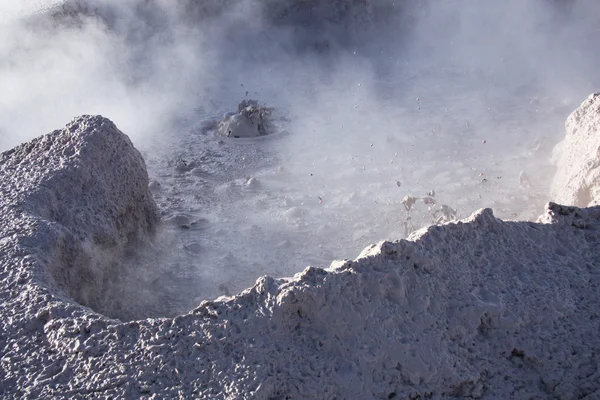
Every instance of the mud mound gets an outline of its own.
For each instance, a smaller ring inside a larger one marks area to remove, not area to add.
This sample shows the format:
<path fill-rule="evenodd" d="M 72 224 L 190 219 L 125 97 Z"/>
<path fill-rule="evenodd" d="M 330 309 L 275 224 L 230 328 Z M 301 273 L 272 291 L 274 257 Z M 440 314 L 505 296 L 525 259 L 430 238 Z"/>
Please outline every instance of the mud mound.
<path fill-rule="evenodd" d="M 257 101 L 253 100 L 244 100 L 238 106 L 237 113 L 226 115 L 223 120 L 219 121 L 217 128 L 217 133 L 222 136 L 236 138 L 245 138 L 263 136 L 273 133 L 273 128 L 269 119 L 273 108 L 261 107 Z"/>
<path fill-rule="evenodd" d="M 99 116 L 84 116 L 74 120 L 64 128 L 17 147 L 0 155 L 0 167 L 2 195 L 2 221 L 14 221 L 3 226 L 3 236 L 17 235 L 15 244 L 25 246 L 20 249 L 37 267 L 24 275 L 34 281 L 41 280 L 46 288 L 56 288 L 58 296 L 63 292 L 76 302 L 103 313 L 112 314 L 108 301 L 112 302 L 110 288 L 125 253 L 146 241 L 159 220 L 157 209 L 148 191 L 148 180 L 144 160 L 129 140 L 112 122 Z M 15 270 L 7 266 L 13 279 Z"/>

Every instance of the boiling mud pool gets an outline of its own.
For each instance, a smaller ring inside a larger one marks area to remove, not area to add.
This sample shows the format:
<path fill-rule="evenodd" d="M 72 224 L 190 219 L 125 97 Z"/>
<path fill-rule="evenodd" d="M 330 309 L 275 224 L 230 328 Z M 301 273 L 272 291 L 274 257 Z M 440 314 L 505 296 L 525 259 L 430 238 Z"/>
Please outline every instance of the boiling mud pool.
<path fill-rule="evenodd" d="M 174 134 L 170 141 L 145 152 L 152 181 L 151 189 L 167 223 L 156 241 L 158 251 L 144 261 L 154 274 L 150 276 L 170 313 L 184 312 L 197 306 L 201 300 L 235 294 L 252 285 L 259 276 L 289 277 L 308 266 L 326 267 L 335 259 L 353 258 L 370 243 L 404 238 L 412 231 L 438 221 L 467 217 L 479 208 L 492 207 L 496 216 L 505 219 L 534 219 L 542 212 L 552 174 L 549 160 L 553 146 L 563 135 L 562 124 L 571 106 L 560 99 L 547 99 L 526 88 L 463 91 L 459 74 L 441 88 L 418 82 L 399 90 L 394 82 L 378 81 L 369 88 L 353 83 L 346 98 L 318 98 L 319 110 L 307 113 L 266 101 L 278 110 L 278 134 L 254 139 L 236 139 L 219 137 L 204 128 L 225 112 L 235 109 L 235 104 L 200 115 L 194 127 Z M 363 102 L 365 90 L 378 94 L 377 101 Z"/>

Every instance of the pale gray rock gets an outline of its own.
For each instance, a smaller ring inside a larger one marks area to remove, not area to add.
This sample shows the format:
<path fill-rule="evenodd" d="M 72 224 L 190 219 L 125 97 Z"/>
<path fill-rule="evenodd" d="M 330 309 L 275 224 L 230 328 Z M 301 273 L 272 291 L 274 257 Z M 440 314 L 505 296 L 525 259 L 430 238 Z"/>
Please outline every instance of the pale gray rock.
<path fill-rule="evenodd" d="M 557 171 L 551 186 L 551 197 L 553 201 L 563 204 L 584 207 L 600 204 L 600 92 L 589 96 L 568 118 L 565 125 L 567 133 L 565 138 L 555 149 L 553 156 L 557 166 Z"/>
<path fill-rule="evenodd" d="M 62 129 L 0 155 L 0 316 L 0 398 L 210 398 L 287 399 L 324 398 L 356 399 L 455 398 L 512 399 L 546 398 L 567 399 L 600 397 L 599 338 L 600 207 L 581 209 L 550 204 L 538 223 L 500 221 L 486 208 L 465 220 L 416 231 L 406 240 L 379 243 L 366 248 L 356 261 L 336 261 L 327 269 L 310 267 L 290 279 L 263 277 L 241 294 L 203 302 L 190 313 L 176 317 L 123 322 L 103 316 L 78 303 L 102 301 L 100 276 L 110 257 L 117 257 L 124 248 L 149 236 L 158 219 L 150 194 L 143 161 L 128 139 L 109 121 L 100 117 L 81 117 Z"/>
<path fill-rule="evenodd" d="M 145 241 L 155 228 L 159 219 L 158 211 L 148 190 L 148 178 L 144 160 L 129 140 L 112 122 L 99 116 L 84 116 L 74 120 L 64 128 L 17 147 L 0 155 L 0 165 L 3 221 L 11 221 L 3 226 L 17 235 L 35 257 L 44 261 L 45 265 L 40 271 L 49 276 L 46 281 L 79 303 L 101 311 L 105 302 L 107 280 L 114 274 L 113 265 L 122 258 L 125 252 Z"/>

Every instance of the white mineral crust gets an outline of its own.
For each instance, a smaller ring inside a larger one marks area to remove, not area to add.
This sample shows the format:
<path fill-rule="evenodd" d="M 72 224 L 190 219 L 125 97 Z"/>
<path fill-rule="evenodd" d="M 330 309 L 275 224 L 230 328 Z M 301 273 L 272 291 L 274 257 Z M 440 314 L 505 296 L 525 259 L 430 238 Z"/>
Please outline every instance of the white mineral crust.
<path fill-rule="evenodd" d="M 589 96 L 568 118 L 565 125 L 567 134 L 564 140 L 556 147 L 554 156 L 558 168 L 552 184 L 551 195 L 553 200 L 562 204 L 584 207 L 600 204 L 600 92 Z"/>

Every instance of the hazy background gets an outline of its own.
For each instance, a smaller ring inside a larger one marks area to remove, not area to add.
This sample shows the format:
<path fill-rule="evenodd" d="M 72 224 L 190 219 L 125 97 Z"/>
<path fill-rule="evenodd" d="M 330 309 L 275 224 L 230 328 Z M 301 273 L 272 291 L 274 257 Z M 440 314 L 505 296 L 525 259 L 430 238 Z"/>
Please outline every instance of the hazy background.
<path fill-rule="evenodd" d="M 0 1 L 0 151 L 60 127 L 79 114 L 101 114 L 115 121 L 142 151 L 148 164 L 154 195 L 168 227 L 159 239 L 159 254 L 152 254 L 116 280 L 104 313 L 125 318 L 174 314 L 188 310 L 206 298 L 235 293 L 252 284 L 259 275 L 289 276 L 310 264 L 324 268 L 335 258 L 354 258 L 363 247 L 378 240 L 401 238 L 436 219 L 421 200 L 408 213 L 401 201 L 407 194 L 421 198 L 433 189 L 438 205 L 448 205 L 462 218 L 481 207 L 492 207 L 497 216 L 510 219 L 533 219 L 542 212 L 553 171 L 550 159 L 552 148 L 564 135 L 563 121 L 588 95 L 600 87 L 599 64 L 600 3 L 594 0 L 535 0 L 277 1 L 273 0 L 181 1 L 104 0 L 69 2 L 15 2 Z M 259 141 L 223 140 L 198 128 L 233 110 L 245 96 L 275 108 L 281 127 L 290 133 Z"/>
<path fill-rule="evenodd" d="M 263 101 L 272 101 L 272 95 L 316 116 L 330 111 L 314 99 L 358 95 L 363 105 L 378 108 L 377 81 L 384 80 L 400 83 L 393 95 L 403 100 L 418 92 L 423 99 L 452 100 L 452 89 L 473 95 L 473 116 L 486 112 L 489 97 L 525 96 L 522 104 L 528 104 L 527 89 L 536 89 L 541 96 L 577 103 L 597 84 L 596 64 L 599 3 L 592 0 L 470 1 L 466 0 L 350 1 L 325 2 L 244 0 L 219 2 L 112 0 L 79 1 L 60 17 L 35 19 L 31 14 L 59 1 L 1 1 L 0 12 L 4 17 L 0 30 L 0 122 L 3 149 L 60 126 L 77 114 L 97 113 L 109 116 L 139 143 L 148 135 L 159 132 L 175 118 L 211 102 L 235 103 L 245 91 L 261 93 Z M 464 78 L 455 89 L 452 80 L 457 75 Z M 11 18 L 18 11 L 29 18 Z M 366 87 L 356 94 L 356 82 Z"/>

